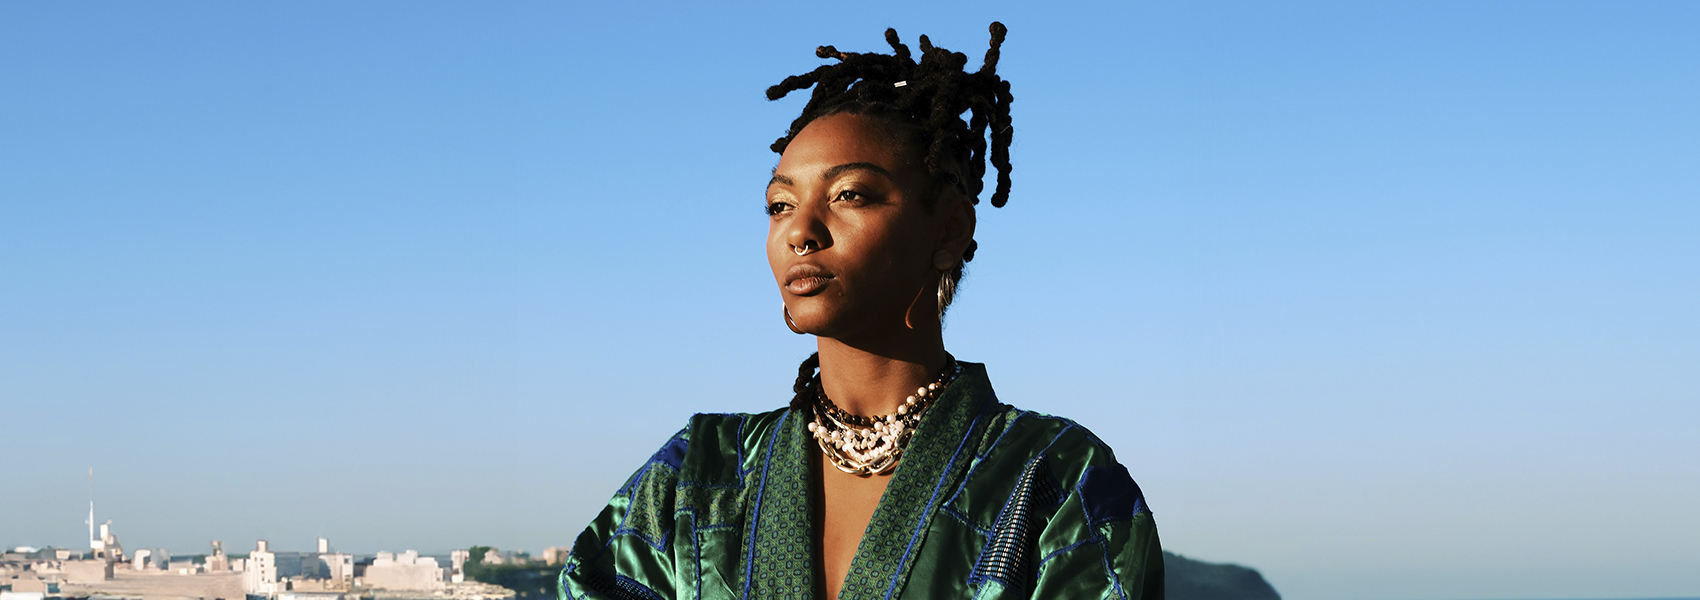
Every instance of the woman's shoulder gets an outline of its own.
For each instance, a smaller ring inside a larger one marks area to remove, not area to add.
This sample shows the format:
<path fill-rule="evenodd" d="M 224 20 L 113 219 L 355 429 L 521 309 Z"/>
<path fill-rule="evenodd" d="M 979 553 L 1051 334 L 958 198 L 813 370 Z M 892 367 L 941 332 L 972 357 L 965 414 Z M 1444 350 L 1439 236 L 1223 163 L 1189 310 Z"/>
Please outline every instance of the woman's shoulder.
<path fill-rule="evenodd" d="M 1112 449 L 1088 428 L 1068 418 L 1020 409 L 1000 403 L 992 407 L 978 460 L 986 463 L 1020 467 L 1023 474 L 1040 468 L 1063 490 L 1071 490 L 1092 498 L 1125 498 L 1129 501 L 1139 499 L 1138 506 L 1115 507 L 1133 512 L 1144 510 L 1143 495 L 1125 467 L 1117 459 Z"/>
<path fill-rule="evenodd" d="M 699 413 L 691 416 L 681 435 L 687 440 L 697 440 L 705 444 L 704 448 L 715 447 L 736 446 L 751 449 L 760 445 L 763 438 L 772 434 L 790 414 L 788 407 L 760 413 Z"/>
<path fill-rule="evenodd" d="M 783 408 L 761 413 L 701 413 L 691 416 L 685 426 L 657 453 L 668 455 L 670 462 L 684 479 L 728 480 L 735 481 L 751 468 L 765 440 L 772 437 L 788 418 L 794 418 L 788 408 Z"/>
<path fill-rule="evenodd" d="M 1114 454 L 1110 447 L 1089 429 L 1076 421 L 1064 417 L 1026 410 L 999 403 L 990 408 L 984 436 L 988 438 L 983 447 L 988 452 L 1027 454 L 1031 456 L 1045 455 L 1054 461 L 1081 462 L 1082 466 L 1111 463 L 1115 462 Z"/>

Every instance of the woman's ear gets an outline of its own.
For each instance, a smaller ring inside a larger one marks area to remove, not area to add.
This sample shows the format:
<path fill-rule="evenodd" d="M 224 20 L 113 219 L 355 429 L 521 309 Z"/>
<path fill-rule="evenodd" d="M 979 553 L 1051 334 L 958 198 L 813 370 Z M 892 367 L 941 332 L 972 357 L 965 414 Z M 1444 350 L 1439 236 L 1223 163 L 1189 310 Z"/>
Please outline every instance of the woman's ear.
<path fill-rule="evenodd" d="M 953 188 L 948 189 L 938 200 L 943 219 L 938 245 L 932 260 L 935 269 L 941 271 L 949 271 L 962 261 L 963 256 L 973 239 L 976 223 L 975 207 L 966 195 Z"/>

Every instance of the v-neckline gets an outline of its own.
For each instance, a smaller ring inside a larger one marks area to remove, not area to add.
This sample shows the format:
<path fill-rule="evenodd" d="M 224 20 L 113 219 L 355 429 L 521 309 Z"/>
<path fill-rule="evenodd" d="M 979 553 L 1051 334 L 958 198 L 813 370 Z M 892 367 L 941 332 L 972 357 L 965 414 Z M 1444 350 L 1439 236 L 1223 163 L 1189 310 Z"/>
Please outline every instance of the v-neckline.
<path fill-rule="evenodd" d="M 974 450 L 966 447 L 973 431 L 983 426 L 981 415 L 994 398 L 982 364 L 963 362 L 964 371 L 918 425 L 918 429 L 880 499 L 861 538 L 838 596 L 839 600 L 871 598 L 889 599 L 898 596 L 932 517 L 963 477 Z M 820 498 L 817 447 L 806 429 L 806 418 L 795 410 L 787 415 L 774 434 L 757 495 L 756 522 L 751 537 L 750 562 L 745 597 L 813 597 L 825 588 L 820 549 Z"/>

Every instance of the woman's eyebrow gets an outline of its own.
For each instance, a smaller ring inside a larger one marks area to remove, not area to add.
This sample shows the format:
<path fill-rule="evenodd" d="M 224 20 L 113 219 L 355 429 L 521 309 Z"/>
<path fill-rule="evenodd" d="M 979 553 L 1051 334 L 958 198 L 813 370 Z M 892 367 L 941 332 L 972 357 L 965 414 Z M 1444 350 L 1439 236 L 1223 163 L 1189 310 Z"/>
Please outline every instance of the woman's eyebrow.
<path fill-rule="evenodd" d="M 824 181 L 831 180 L 846 172 L 856 170 L 863 170 L 877 173 L 889 179 L 892 177 L 889 171 L 875 164 L 866 162 L 856 162 L 836 166 L 828 169 L 822 173 L 821 178 Z"/>
<path fill-rule="evenodd" d="M 862 170 L 873 172 L 888 178 L 893 178 L 889 171 L 878 165 L 866 162 L 855 162 L 832 167 L 824 171 L 821 176 L 822 181 L 829 181 L 849 171 Z M 771 186 L 777 183 L 789 186 L 794 185 L 794 181 L 789 177 L 777 174 L 777 166 L 767 186 Z"/>

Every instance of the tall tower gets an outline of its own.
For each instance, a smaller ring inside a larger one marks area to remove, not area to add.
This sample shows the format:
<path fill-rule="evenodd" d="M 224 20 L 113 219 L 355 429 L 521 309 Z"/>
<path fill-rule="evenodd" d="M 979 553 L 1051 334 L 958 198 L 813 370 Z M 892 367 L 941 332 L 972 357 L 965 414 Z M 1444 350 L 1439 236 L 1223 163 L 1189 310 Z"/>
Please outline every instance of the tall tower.
<path fill-rule="evenodd" d="M 91 550 L 99 550 L 103 548 L 100 539 L 96 537 L 95 532 L 96 522 L 94 516 L 93 485 L 93 471 L 91 466 L 88 470 L 89 494 L 89 511 L 87 519 L 89 546 Z"/>

